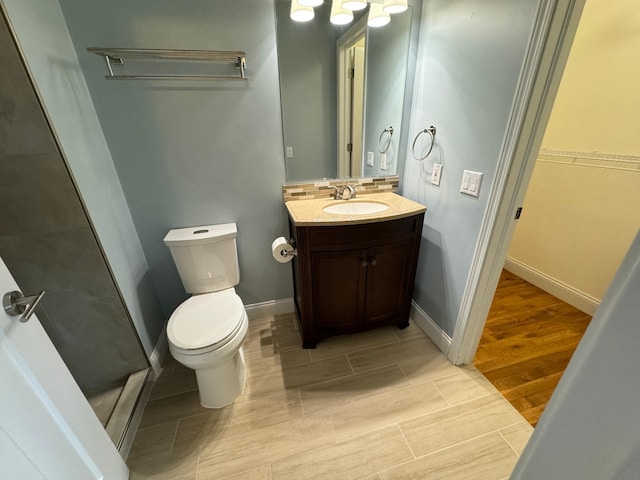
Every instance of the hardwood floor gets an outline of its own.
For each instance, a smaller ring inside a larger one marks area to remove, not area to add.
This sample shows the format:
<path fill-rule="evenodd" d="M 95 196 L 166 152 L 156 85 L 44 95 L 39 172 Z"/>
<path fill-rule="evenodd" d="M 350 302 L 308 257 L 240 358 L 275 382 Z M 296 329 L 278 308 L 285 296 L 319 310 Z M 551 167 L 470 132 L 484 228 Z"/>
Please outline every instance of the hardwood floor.
<path fill-rule="evenodd" d="M 534 427 L 537 423 L 558 382 L 590 321 L 591 317 L 507 271 L 503 270 L 474 362 L 476 367 Z"/>

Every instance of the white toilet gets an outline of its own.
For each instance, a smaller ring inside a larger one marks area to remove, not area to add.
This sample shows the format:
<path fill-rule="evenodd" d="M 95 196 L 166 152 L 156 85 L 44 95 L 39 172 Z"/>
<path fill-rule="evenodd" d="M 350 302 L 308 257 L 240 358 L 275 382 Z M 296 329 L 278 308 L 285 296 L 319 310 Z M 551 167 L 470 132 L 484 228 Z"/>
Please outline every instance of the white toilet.
<path fill-rule="evenodd" d="M 164 239 L 165 244 L 169 247 L 186 291 L 193 295 L 175 309 L 168 322 L 167 331 L 170 353 L 180 363 L 196 371 L 201 406 L 209 408 L 220 408 L 230 404 L 243 393 L 246 377 L 246 371 L 242 344 L 247 334 L 248 320 L 242 301 L 233 287 L 239 283 L 239 273 L 236 241 L 237 231 L 235 223 L 170 230 Z"/>

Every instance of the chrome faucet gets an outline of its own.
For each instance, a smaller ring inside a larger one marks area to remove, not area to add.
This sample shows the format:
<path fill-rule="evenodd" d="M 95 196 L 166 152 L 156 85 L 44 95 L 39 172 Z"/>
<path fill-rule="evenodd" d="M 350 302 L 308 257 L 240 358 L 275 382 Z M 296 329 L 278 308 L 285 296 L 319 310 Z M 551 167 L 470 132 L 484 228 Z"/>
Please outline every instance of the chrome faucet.
<path fill-rule="evenodd" d="M 341 196 L 344 200 L 344 195 L 347 190 L 349 191 L 349 197 L 346 199 L 351 199 L 356 198 L 356 193 L 355 186 L 357 185 L 351 185 L 345 184 L 342 189 Z"/>

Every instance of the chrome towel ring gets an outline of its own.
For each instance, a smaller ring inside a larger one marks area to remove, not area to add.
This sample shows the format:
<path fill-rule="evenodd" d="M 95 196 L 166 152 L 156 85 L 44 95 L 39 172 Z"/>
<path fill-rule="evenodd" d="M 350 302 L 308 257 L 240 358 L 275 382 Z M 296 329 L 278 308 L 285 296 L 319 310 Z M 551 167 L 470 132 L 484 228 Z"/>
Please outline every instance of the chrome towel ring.
<path fill-rule="evenodd" d="M 393 126 L 388 127 L 390 128 L 385 128 L 381 133 L 378 140 L 378 149 L 379 153 L 383 154 L 386 153 L 390 146 L 392 137 L 394 131 Z M 388 139 L 386 143 L 386 146 L 382 147 L 381 143 L 386 132 L 387 133 L 389 134 Z"/>
<path fill-rule="evenodd" d="M 427 158 L 431 152 L 435 143 L 436 127 L 432 125 L 428 128 L 422 129 L 424 130 L 419 131 L 414 139 L 412 147 L 412 155 L 416 160 L 421 161 Z M 415 150 L 416 143 L 418 139 L 423 133 L 428 133 L 431 138 L 431 142 L 429 148 L 427 152 L 424 156 L 420 157 L 417 156 Z"/>

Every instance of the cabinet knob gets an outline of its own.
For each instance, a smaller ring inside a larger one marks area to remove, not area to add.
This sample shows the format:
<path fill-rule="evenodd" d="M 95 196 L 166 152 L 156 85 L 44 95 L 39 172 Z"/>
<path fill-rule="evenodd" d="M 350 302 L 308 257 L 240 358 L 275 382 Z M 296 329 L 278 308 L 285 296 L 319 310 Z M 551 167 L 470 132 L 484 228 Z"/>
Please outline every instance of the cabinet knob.
<path fill-rule="evenodd" d="M 377 259 L 375 258 L 371 258 L 370 260 L 370 264 L 373 266 L 375 266 L 377 263 Z"/>
<path fill-rule="evenodd" d="M 367 260 L 362 260 L 361 263 L 361 267 L 365 268 L 365 266 L 366 268 L 368 264 Z"/>

